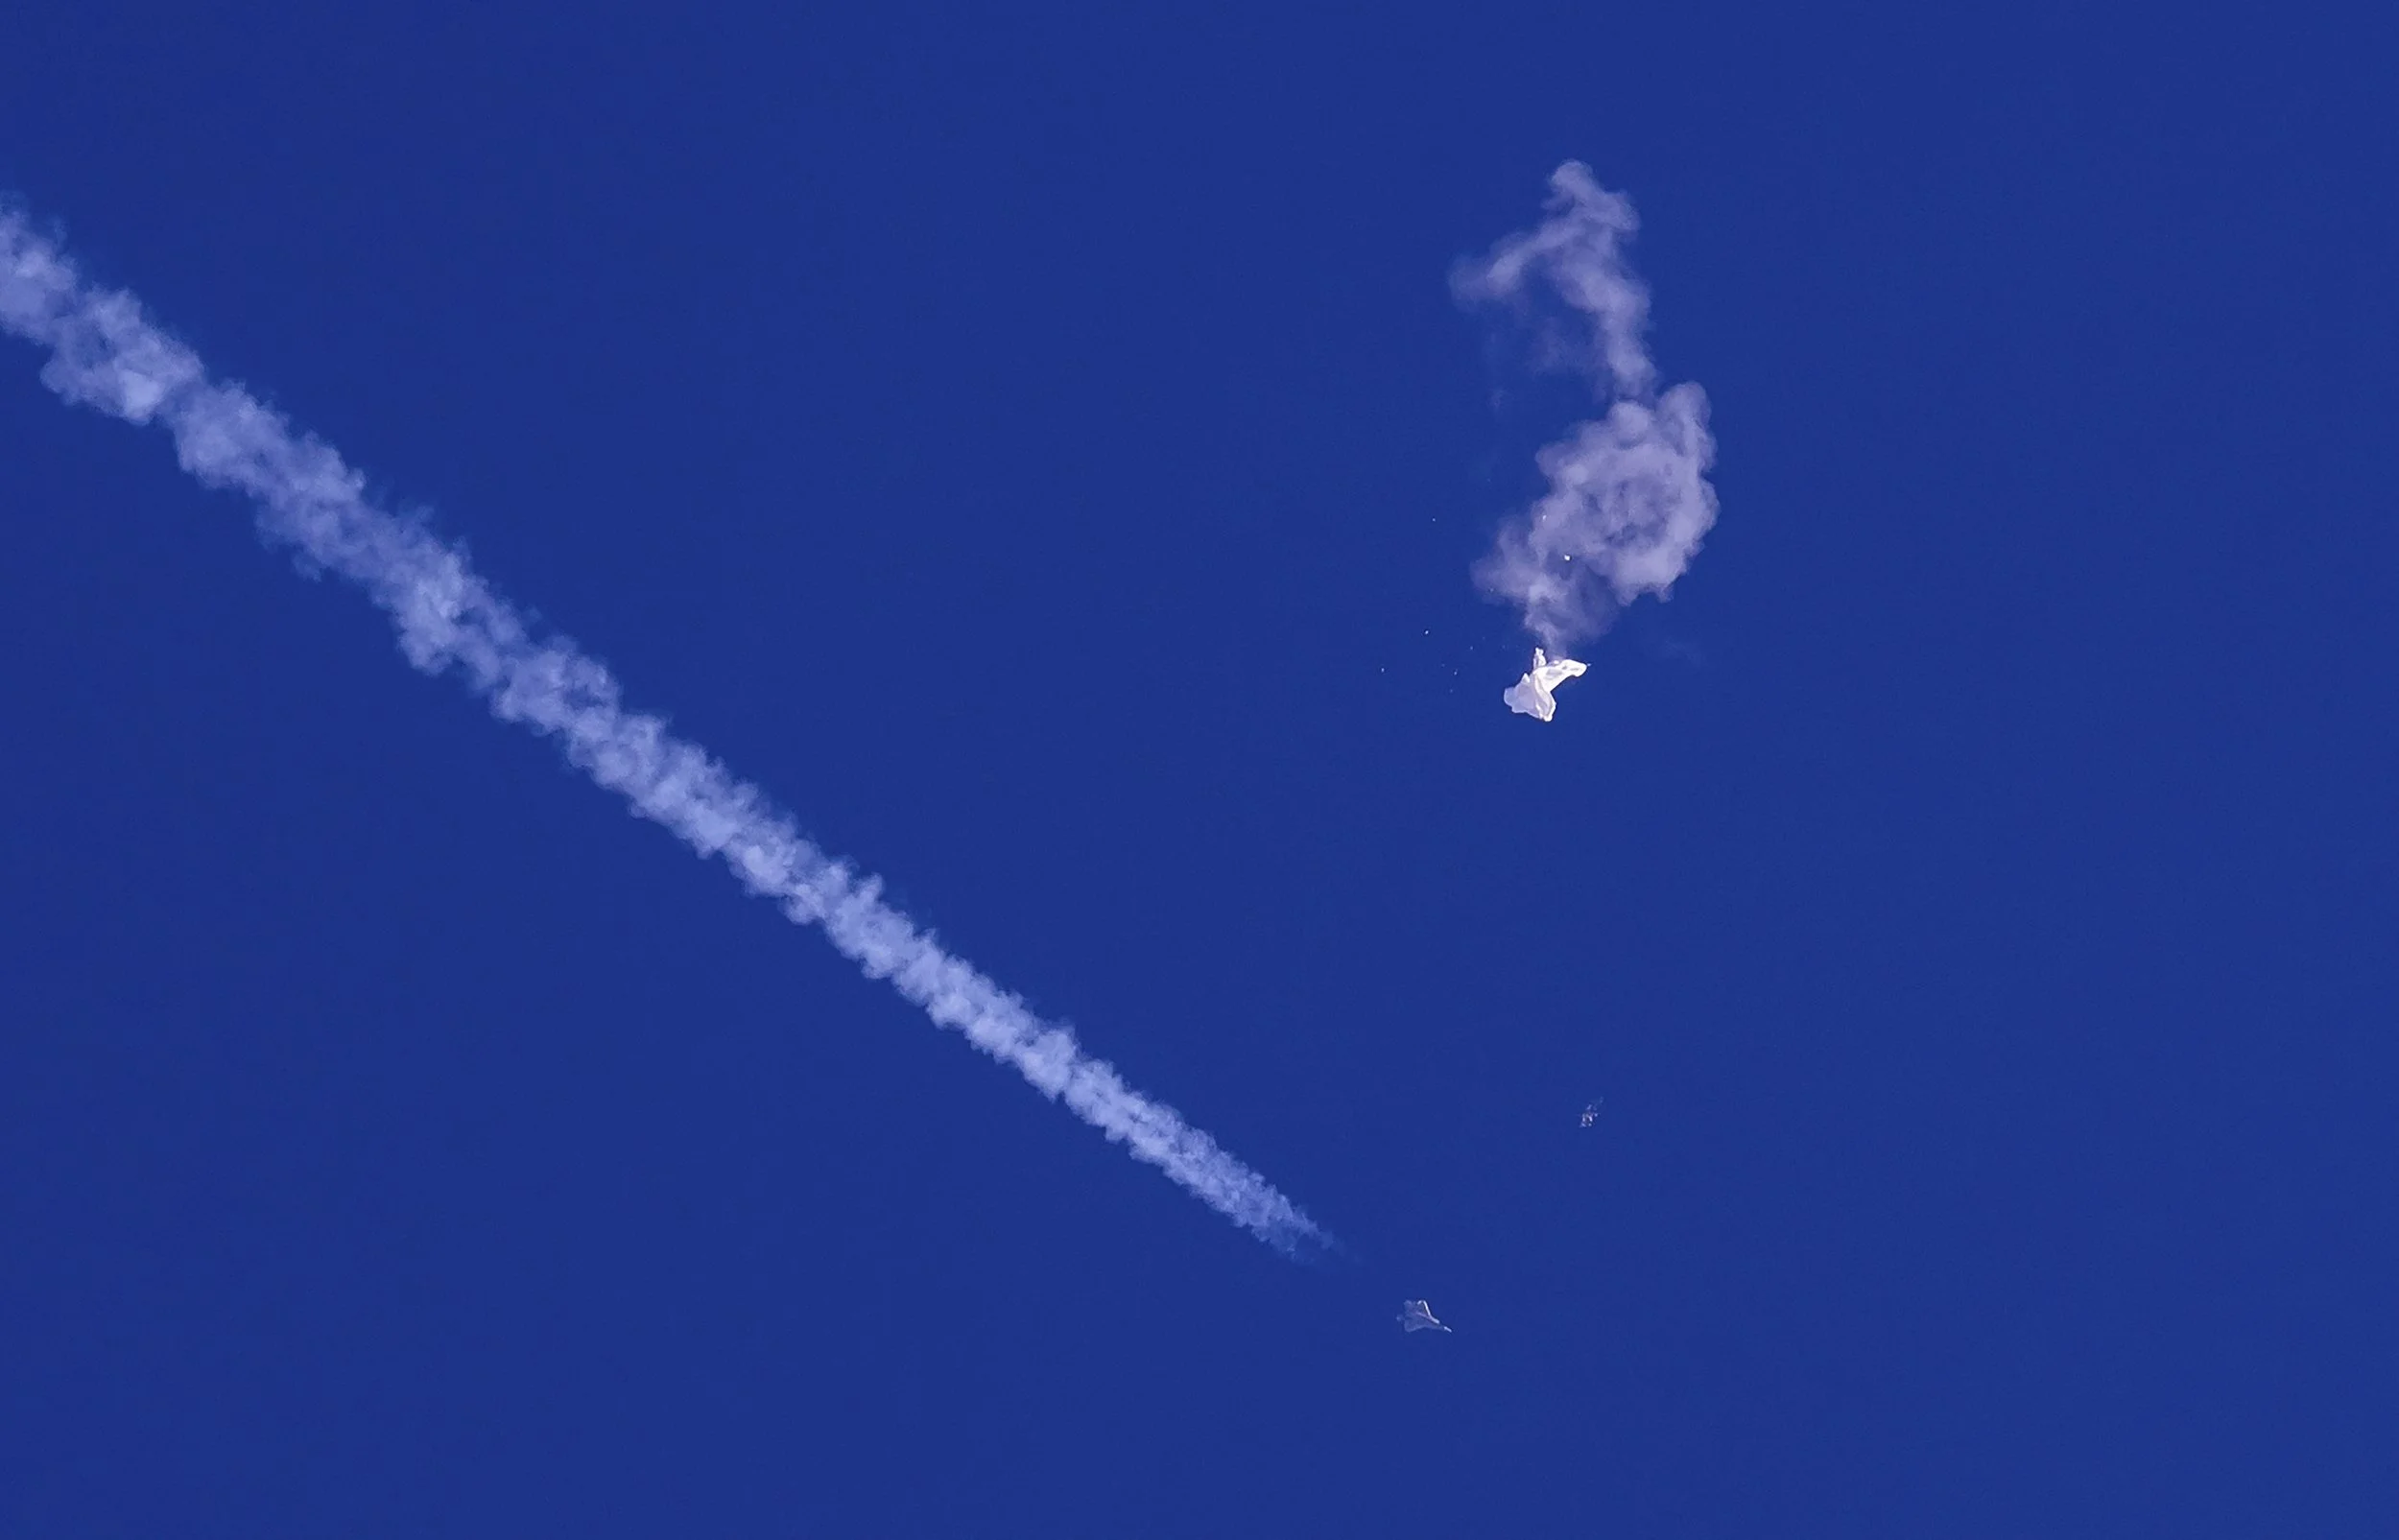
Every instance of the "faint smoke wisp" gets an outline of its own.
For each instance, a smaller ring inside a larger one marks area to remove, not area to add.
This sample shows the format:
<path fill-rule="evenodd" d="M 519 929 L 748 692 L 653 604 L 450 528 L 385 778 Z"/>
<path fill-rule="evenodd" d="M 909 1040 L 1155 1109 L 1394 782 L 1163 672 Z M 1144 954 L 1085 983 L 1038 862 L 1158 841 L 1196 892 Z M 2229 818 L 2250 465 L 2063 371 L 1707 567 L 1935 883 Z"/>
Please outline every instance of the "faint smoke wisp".
<path fill-rule="evenodd" d="M 1526 628 L 1552 652 L 1605 630 L 1620 608 L 1644 593 L 1665 596 L 1693 560 L 1717 513 L 1716 497 L 1705 477 L 1714 454 L 1704 392 L 1694 383 L 1660 391 L 1644 339 L 1650 296 L 1624 253 L 1639 225 L 1628 198 L 1600 188 L 1586 166 L 1570 160 L 1554 172 L 1544 223 L 1500 242 L 1485 258 L 1462 262 L 1453 273 L 1453 289 L 1463 304 L 1503 306 L 1534 328 L 1538 363 L 1587 374 L 1606 410 L 1537 453 L 1549 488 L 1529 509 L 1508 519 L 1474 575 L 1485 591 L 1520 608 Z"/>
<path fill-rule="evenodd" d="M 948 952 L 906 915 L 881 900 L 879 883 L 819 851 L 770 799 L 653 717 L 627 709 L 609 671 L 563 638 L 545 635 L 471 569 L 463 553 L 416 521 L 373 507 L 356 469 L 237 386 L 211 380 L 198 356 L 154 325 L 131 295 L 91 287 L 58 248 L 13 210 L 0 209 L 0 328 L 52 351 L 40 377 L 60 397 L 137 424 L 158 422 L 173 436 L 182 468 L 207 486 L 240 491 L 255 503 L 266 539 L 296 548 L 302 564 L 356 583 L 391 617 L 407 660 L 429 675 L 455 671 L 499 718 L 557 739 L 573 764 L 704 856 L 721 857 L 749 892 L 773 900 L 794 922 L 820 926 L 837 949 L 924 1010 L 1244 1228 L 1287 1254 L 1304 1254 L 1329 1240 L 1290 1199 L 1175 1112 L 1129 1088 L 1110 1065 L 1087 1054 L 1067 1029 L 1040 1020 L 1018 999 Z"/>

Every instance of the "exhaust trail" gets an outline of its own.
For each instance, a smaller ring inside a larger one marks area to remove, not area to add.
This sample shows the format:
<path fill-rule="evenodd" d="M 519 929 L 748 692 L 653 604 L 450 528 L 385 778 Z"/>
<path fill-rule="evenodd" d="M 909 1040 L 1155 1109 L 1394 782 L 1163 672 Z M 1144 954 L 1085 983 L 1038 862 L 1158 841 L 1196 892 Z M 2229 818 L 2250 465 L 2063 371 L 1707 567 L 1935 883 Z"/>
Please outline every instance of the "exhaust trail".
<path fill-rule="evenodd" d="M 1168 1107 L 1138 1093 L 1062 1027 L 1047 1023 L 880 897 L 880 883 L 819 849 L 766 795 L 653 717 L 628 709 L 610 671 L 562 637 L 536 634 L 528 619 L 421 522 L 372 506 L 359 471 L 236 385 L 211 379 L 200 357 L 152 323 L 133 296 L 90 285 L 65 254 L 14 209 L 0 208 L 0 329 L 51 350 L 40 378 L 60 397 L 136 424 L 157 423 L 173 437 L 181 467 L 205 486 L 247 494 L 268 542 L 294 548 L 303 568 L 333 573 L 360 587 L 391 619 L 408 662 L 429 675 L 455 672 L 498 718 L 558 740 L 570 762 L 702 855 L 721 858 L 748 891 L 775 902 L 793 922 L 820 927 L 837 950 L 952 1030 L 1263 1242 L 1295 1258 L 1329 1248 L 1332 1240 L 1273 1186 Z"/>

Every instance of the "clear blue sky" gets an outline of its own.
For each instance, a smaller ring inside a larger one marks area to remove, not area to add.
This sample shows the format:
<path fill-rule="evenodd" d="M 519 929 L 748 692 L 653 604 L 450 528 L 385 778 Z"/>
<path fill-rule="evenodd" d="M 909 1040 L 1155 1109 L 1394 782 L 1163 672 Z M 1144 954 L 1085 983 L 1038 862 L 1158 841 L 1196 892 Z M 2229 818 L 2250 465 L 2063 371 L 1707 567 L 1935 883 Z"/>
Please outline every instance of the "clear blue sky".
<path fill-rule="evenodd" d="M 1275 1180 L 1350 1247 L 1336 1265 L 1294 1267 L 1177 1193 L 395 651 L 370 606 L 258 548 L 245 508 L 182 477 L 163 438 L 59 405 L 27 346 L 0 344 L 0 1533 L 208 1536 L 2384 1536 L 2399 1504 L 2399 1043 L 2394 407 L 2399 405 L 2399 29 L 2332 10 L 2017 9 L 1965 25 L 1912 7 L 1032 8 L 264 5 L 98 7 L 30 0 L 0 49 L 0 183 L 59 222 L 84 262 L 470 546 L 479 563 L 989 970 Z M 1672 601 L 1629 613 L 1543 727 L 1499 706 L 1527 644 L 1466 575 L 1577 400 L 1523 382 L 1446 288 L 1451 262 L 1534 220 L 1547 173 L 1571 156 L 1638 201 L 1660 368 L 1711 397 L 1722 519 Z M 1401 1336 L 1401 1296 L 1426 1295 L 1456 1334 Z"/>

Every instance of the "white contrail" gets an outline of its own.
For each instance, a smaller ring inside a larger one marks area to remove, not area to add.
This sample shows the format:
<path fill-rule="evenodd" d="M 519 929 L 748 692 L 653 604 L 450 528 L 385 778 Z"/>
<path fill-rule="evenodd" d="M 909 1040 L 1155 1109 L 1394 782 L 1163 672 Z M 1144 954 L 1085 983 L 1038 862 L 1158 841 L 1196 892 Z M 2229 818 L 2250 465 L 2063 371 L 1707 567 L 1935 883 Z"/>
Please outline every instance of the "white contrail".
<path fill-rule="evenodd" d="M 879 898 L 880 884 L 821 852 L 755 787 L 737 779 L 698 746 L 671 735 L 661 720 L 626 709 L 610 672 L 562 638 L 535 636 L 527 618 L 472 571 L 463 554 L 417 523 L 372 507 L 359 476 L 332 448 L 296 429 L 239 387 L 211 380 L 198 356 L 153 325 L 131 295 L 96 288 L 16 211 L 0 208 L 0 328 L 52 350 L 41 379 L 62 397 L 138 424 L 158 421 L 174 438 L 182 467 L 206 486 L 242 491 L 256 503 L 265 538 L 296 547 L 303 563 L 356 582 L 391 616 L 409 662 L 432 675 L 454 667 L 498 717 L 558 738 L 571 762 L 702 854 L 721 856 L 750 892 L 775 900 L 794 922 L 820 925 L 839 950 L 970 1041 L 1266 1243 L 1294 1255 L 1330 1242 L 1293 1202 L 1174 1111 L 1132 1091 L 1108 1064 L 1085 1054 L 1068 1030 L 1045 1022 Z"/>
<path fill-rule="evenodd" d="M 1550 488 L 1528 511 L 1508 521 L 1475 575 L 1485 590 L 1520 607 L 1526 628 L 1553 652 L 1605 629 L 1619 608 L 1643 593 L 1665 595 L 1693 559 L 1717 512 L 1716 495 L 1704 478 L 1714 454 L 1704 391 L 1688 382 L 1657 394 L 1656 372 L 1644 344 L 1649 293 L 1627 265 L 1622 248 L 1638 228 L 1630 200 L 1599 187 L 1586 165 L 1569 161 L 1553 173 L 1547 219 L 1536 228 L 1503 240 L 1486 258 L 1461 264 L 1452 276 L 1455 293 L 1466 303 L 1504 303 L 1541 321 L 1537 301 L 1552 296 L 1574 313 L 1571 326 L 1541 326 L 1542 363 L 1586 371 L 1607 408 L 1603 417 L 1580 423 L 1536 456 Z"/>

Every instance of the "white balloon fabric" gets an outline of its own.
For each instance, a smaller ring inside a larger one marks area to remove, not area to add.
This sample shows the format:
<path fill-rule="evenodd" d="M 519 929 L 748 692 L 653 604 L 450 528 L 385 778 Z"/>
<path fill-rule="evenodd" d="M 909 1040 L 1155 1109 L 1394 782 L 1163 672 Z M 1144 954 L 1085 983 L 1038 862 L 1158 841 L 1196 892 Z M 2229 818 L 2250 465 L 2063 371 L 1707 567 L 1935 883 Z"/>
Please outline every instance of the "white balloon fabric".
<path fill-rule="evenodd" d="M 1540 648 L 1533 651 L 1532 669 L 1513 686 L 1504 692 L 1503 699 L 1511 711 L 1548 722 L 1554 718 L 1556 707 L 1553 690 L 1567 679 L 1584 675 L 1586 667 L 1581 661 L 1564 658 L 1550 662 Z"/>

